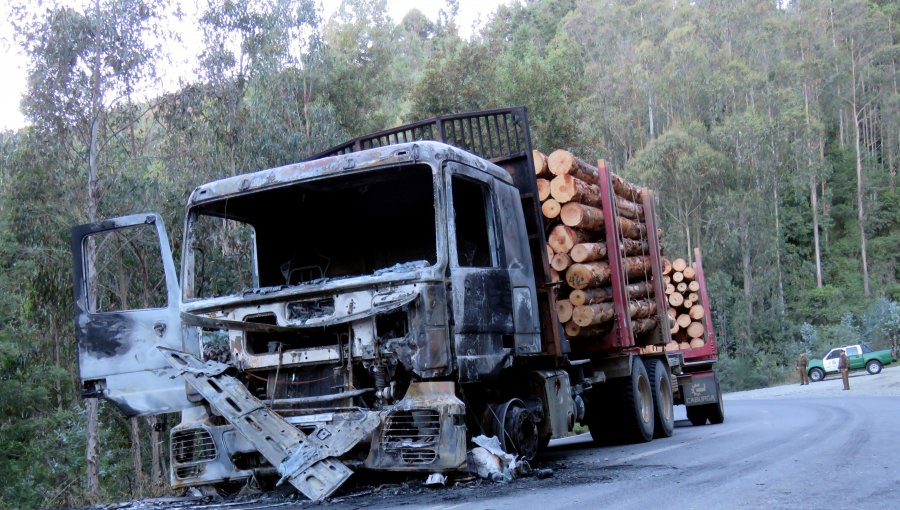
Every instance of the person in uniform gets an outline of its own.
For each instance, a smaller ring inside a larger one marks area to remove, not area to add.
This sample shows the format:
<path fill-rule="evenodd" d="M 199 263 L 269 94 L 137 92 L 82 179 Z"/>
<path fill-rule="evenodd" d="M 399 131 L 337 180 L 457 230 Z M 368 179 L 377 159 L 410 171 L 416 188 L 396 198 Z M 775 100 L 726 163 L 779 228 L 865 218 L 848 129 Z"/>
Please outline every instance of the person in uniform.
<path fill-rule="evenodd" d="M 840 353 L 839 363 L 839 367 L 843 383 L 843 390 L 849 390 L 849 361 L 844 350 L 841 350 Z"/>
<path fill-rule="evenodd" d="M 808 357 L 805 352 L 801 352 L 797 361 L 796 367 L 799 372 L 801 385 L 808 385 L 809 383 L 808 375 L 807 371 L 808 361 Z"/>

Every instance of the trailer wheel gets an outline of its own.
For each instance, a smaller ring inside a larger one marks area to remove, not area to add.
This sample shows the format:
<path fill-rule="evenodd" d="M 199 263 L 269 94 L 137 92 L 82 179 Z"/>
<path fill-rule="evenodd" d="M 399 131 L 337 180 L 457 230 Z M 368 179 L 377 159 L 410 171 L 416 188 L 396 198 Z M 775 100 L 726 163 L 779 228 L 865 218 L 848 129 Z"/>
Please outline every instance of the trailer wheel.
<path fill-rule="evenodd" d="M 707 421 L 707 410 L 705 405 L 699 405 L 697 406 L 688 406 L 686 410 L 687 412 L 687 416 L 692 425 L 697 426 L 705 425 Z"/>
<path fill-rule="evenodd" d="M 654 437 L 660 438 L 665 437 L 671 437 L 674 431 L 674 411 L 671 381 L 664 364 L 659 359 L 646 359 L 644 363 L 648 375 L 654 407 Z"/>
<path fill-rule="evenodd" d="M 620 389 L 620 401 L 622 405 L 622 431 L 625 439 L 635 442 L 647 442 L 653 439 L 654 433 L 654 407 L 650 381 L 643 363 L 640 358 L 634 357 L 632 365 L 631 376 L 623 380 Z"/>
<path fill-rule="evenodd" d="M 719 383 L 717 375 L 714 378 L 716 385 L 717 403 L 706 405 L 707 411 L 707 416 L 711 424 L 720 424 L 724 422 L 724 403 L 722 397 L 721 387 Z"/>

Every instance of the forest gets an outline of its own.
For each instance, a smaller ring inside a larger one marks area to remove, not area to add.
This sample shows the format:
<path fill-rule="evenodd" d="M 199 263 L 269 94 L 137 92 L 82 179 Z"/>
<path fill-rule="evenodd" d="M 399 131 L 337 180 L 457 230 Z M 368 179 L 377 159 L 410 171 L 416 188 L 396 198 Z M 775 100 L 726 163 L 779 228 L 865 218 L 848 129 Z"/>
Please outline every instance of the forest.
<path fill-rule="evenodd" d="M 687 257 L 696 246 L 702 248 L 721 356 L 720 377 L 728 390 L 788 382 L 800 351 L 817 356 L 832 346 L 861 341 L 879 349 L 900 343 L 900 197 L 896 185 L 900 156 L 900 98 L 897 68 L 900 57 L 900 4 L 890 0 L 527 0 L 498 7 L 470 37 L 460 35 L 457 0 L 449 0 L 436 21 L 414 9 L 397 22 L 387 15 L 386 0 L 346 0 L 327 20 L 314 0 L 202 1 L 195 28 L 197 67 L 176 86 L 161 87 L 165 47 L 184 44 L 166 21 L 179 7 L 169 0 L 95 0 L 78 7 L 69 2 L 17 3 L 12 18 L 17 42 L 28 55 L 28 89 L 20 103 L 29 125 L 0 133 L 0 441 L 0 508 L 58 507 L 167 494 L 167 432 L 178 416 L 127 419 L 106 403 L 88 405 L 80 396 L 74 335 L 69 229 L 74 225 L 123 214 L 157 210 L 164 218 L 177 260 L 187 196 L 194 187 L 208 181 L 301 160 L 352 137 L 412 121 L 456 112 L 519 105 L 528 107 L 537 149 L 566 148 L 586 160 L 606 159 L 615 172 L 658 191 L 667 253 Z M 89 423 L 97 423 L 98 445 L 88 442 Z"/>

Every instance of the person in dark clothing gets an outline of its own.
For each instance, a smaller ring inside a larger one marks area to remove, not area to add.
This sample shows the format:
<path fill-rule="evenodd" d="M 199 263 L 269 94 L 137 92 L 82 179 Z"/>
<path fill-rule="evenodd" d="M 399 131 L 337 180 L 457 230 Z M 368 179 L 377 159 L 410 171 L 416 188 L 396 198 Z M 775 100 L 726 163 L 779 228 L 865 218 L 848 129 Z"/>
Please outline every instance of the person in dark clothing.
<path fill-rule="evenodd" d="M 849 361 L 845 351 L 841 349 L 840 353 L 839 364 L 839 368 L 841 375 L 843 383 L 843 390 L 850 390 L 849 381 Z"/>
<path fill-rule="evenodd" d="M 809 383 L 808 375 L 807 371 L 808 363 L 808 357 L 806 353 L 802 352 L 799 356 L 796 366 L 799 372 L 801 385 L 808 385 Z"/>

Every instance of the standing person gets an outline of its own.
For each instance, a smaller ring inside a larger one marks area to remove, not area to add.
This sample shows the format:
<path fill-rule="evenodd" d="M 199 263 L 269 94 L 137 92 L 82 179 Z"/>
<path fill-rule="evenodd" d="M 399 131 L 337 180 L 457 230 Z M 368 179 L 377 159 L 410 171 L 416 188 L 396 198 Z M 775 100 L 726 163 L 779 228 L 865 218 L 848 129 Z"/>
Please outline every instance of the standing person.
<path fill-rule="evenodd" d="M 808 358 L 806 352 L 801 352 L 797 361 L 796 368 L 798 369 L 800 377 L 800 385 L 809 385 L 808 372 L 807 374 Z"/>
<path fill-rule="evenodd" d="M 843 390 L 849 390 L 849 362 L 847 358 L 845 350 L 841 350 L 840 353 L 839 363 L 839 367 L 843 383 Z"/>

